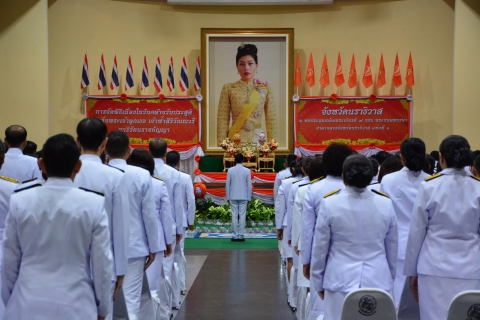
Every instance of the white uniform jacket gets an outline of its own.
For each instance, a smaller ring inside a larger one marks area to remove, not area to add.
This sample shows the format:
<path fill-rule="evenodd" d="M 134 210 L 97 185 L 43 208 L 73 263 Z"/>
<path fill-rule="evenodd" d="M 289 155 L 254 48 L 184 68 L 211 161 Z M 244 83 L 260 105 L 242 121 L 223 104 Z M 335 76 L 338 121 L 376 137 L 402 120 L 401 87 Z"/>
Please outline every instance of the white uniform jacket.
<path fill-rule="evenodd" d="M 2 256 L 2 252 L 3 246 L 2 247 L 3 240 L 2 236 L 4 231 L 6 217 L 8 212 L 9 206 L 10 198 L 14 192 L 14 191 L 18 185 L 16 180 L 6 177 L 0 176 L 0 259 L 1 261 Z M 0 261 L 0 272 L 1 272 L 1 263 Z"/>
<path fill-rule="evenodd" d="M 173 229 L 172 227 L 174 222 L 173 222 L 171 214 L 171 207 L 166 186 L 164 182 L 160 178 L 152 177 L 152 182 L 154 193 L 155 202 L 157 215 L 158 231 L 159 250 L 162 251 L 166 250 L 166 245 L 170 244 L 174 241 L 173 237 L 176 235 L 172 233 Z"/>
<path fill-rule="evenodd" d="M 287 226 L 287 207 L 289 194 L 293 184 L 294 183 L 301 180 L 301 176 L 299 174 L 298 176 L 286 178 L 282 180 L 282 182 L 278 190 L 278 193 L 275 202 L 275 221 L 276 229 L 282 229 Z"/>
<path fill-rule="evenodd" d="M 300 254 L 301 263 L 304 265 L 310 264 L 311 260 L 312 248 L 314 234 L 318 211 L 324 195 L 336 189 L 343 189 L 345 186 L 341 177 L 327 176 L 312 181 L 308 187 L 305 195 L 303 207 L 300 237 L 302 250 Z"/>
<path fill-rule="evenodd" d="M 44 185 L 46 181 L 43 177 L 38 177 L 40 178 L 35 178 L 23 181 L 18 184 L 17 183 L 16 189 L 23 189 L 27 187 L 34 186 L 40 186 Z"/>
<path fill-rule="evenodd" d="M 195 197 L 193 187 L 192 179 L 190 175 L 186 173 L 180 171 L 181 182 L 184 190 L 185 195 L 184 200 L 184 210 L 185 208 L 183 219 L 183 227 L 186 228 L 190 225 L 194 225 L 195 212 L 196 208 L 195 201 Z"/>
<path fill-rule="evenodd" d="M 166 185 L 169 196 L 172 211 L 171 213 L 174 224 L 175 222 L 174 233 L 180 235 L 184 233 L 183 226 L 183 214 L 185 210 L 184 205 L 185 201 L 184 200 L 185 195 L 182 189 L 180 174 L 178 170 L 171 167 L 165 164 L 163 160 L 159 158 L 154 158 L 155 166 L 154 175 L 162 179 Z"/>
<path fill-rule="evenodd" d="M 5 160 L 0 170 L 0 175 L 12 178 L 17 180 L 20 182 L 34 178 L 41 177 L 41 175 L 36 158 L 29 156 L 23 154 L 19 148 L 9 148 L 5 155 Z"/>
<path fill-rule="evenodd" d="M 247 168 L 242 165 L 237 163 L 236 165 L 228 169 L 227 174 L 226 187 L 226 200 L 243 200 L 250 201 L 252 196 L 252 190 L 251 171 Z"/>
<path fill-rule="evenodd" d="M 292 184 L 287 200 L 287 222 L 286 233 L 284 230 L 284 237 L 286 236 L 288 240 L 292 240 L 292 232 L 293 214 L 295 199 L 297 193 L 300 186 L 308 185 L 310 181 L 307 175 L 300 180 L 297 181 Z"/>
<path fill-rule="evenodd" d="M 2 280 L 2 299 L 6 306 L 5 319 L 25 320 L 46 319 L 83 319 L 96 320 L 98 315 L 105 317 L 112 303 L 111 286 L 113 265 L 107 215 L 104 208 L 104 198 L 94 193 L 75 188 L 71 180 L 67 178 L 49 178 L 44 187 L 35 187 L 15 193 L 11 199 L 11 206 L 7 218 L 4 235 L 4 250 Z"/>
<path fill-rule="evenodd" d="M 429 175 L 421 171 L 414 172 L 409 170 L 406 166 L 399 171 L 394 172 L 383 177 L 380 188 L 374 188 L 388 194 L 392 202 L 397 218 L 399 239 L 398 256 L 399 259 L 404 260 L 406 247 L 410 225 L 412 212 L 414 204 L 420 185 Z M 398 271 L 403 273 L 403 269 Z"/>
<path fill-rule="evenodd" d="M 295 196 L 292 218 L 292 247 L 298 246 L 298 250 L 301 250 L 300 237 L 301 225 L 304 199 L 309 183 L 300 185 Z"/>
<path fill-rule="evenodd" d="M 411 276 L 424 275 L 460 279 L 480 279 L 480 181 L 468 174 L 462 169 L 447 168 L 437 175 L 431 176 L 421 183 L 413 209 L 411 222 L 405 257 L 404 275 Z"/>
<path fill-rule="evenodd" d="M 128 193 L 123 196 L 128 197 L 129 207 L 129 250 L 128 257 L 129 259 L 145 257 L 150 253 L 154 253 L 160 251 L 158 244 L 158 236 L 157 215 L 151 177 L 148 170 L 137 166 L 127 165 L 126 161 L 122 159 L 113 159 L 109 161 L 109 165 L 120 169 L 124 171 L 124 176 L 122 180 Z"/>
<path fill-rule="evenodd" d="M 125 195 L 128 193 L 121 181 L 124 174 L 122 170 L 112 167 L 103 164 L 98 156 L 88 154 L 79 156 L 82 161 L 82 166 L 74 181 L 74 186 L 90 189 L 102 193 L 105 198 L 105 208 L 108 218 L 113 257 L 114 261 L 114 274 L 112 279 L 116 282 L 116 277 L 122 275 L 126 274 L 128 262 L 129 234 L 129 225 L 128 200 Z"/>
<path fill-rule="evenodd" d="M 387 196 L 381 195 L 369 190 L 352 187 L 347 187 L 337 193 L 327 197 L 322 201 L 316 225 L 312 256 L 311 271 L 313 285 L 317 292 L 325 290 L 347 292 L 360 287 L 370 287 L 379 288 L 387 291 L 392 290 L 396 270 L 398 235 L 396 217 L 391 201 Z"/>
<path fill-rule="evenodd" d="M 278 190 L 281 184 L 282 180 L 292 175 L 289 167 L 285 169 L 280 171 L 276 176 L 274 184 L 274 203 L 275 203 L 278 192 Z"/>

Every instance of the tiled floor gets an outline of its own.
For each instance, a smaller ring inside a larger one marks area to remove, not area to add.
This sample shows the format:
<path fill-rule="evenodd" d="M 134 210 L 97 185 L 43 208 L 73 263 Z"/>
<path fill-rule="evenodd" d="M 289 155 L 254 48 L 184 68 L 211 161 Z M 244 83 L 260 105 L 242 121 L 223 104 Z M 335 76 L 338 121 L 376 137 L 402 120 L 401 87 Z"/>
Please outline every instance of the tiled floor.
<path fill-rule="evenodd" d="M 186 250 L 187 266 L 187 295 L 175 317 L 176 320 L 213 320 L 260 319 L 264 320 L 273 319 L 292 320 L 297 318 L 287 305 L 286 296 L 286 286 L 283 272 L 280 266 L 278 250 Z"/>

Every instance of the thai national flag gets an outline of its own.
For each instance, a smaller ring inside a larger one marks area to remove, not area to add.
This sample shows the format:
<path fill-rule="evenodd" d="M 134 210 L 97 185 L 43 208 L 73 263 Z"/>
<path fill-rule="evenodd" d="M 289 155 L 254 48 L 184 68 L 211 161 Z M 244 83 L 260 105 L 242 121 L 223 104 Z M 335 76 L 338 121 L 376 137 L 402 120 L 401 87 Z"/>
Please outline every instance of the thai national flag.
<path fill-rule="evenodd" d="M 106 76 L 104 58 L 103 54 L 102 52 L 101 59 L 100 68 L 99 73 L 98 84 L 97 86 L 98 90 L 100 90 L 104 87 L 106 86 Z"/>
<path fill-rule="evenodd" d="M 157 91 L 157 92 L 161 92 L 163 88 L 163 86 L 161 70 L 160 58 L 158 56 L 157 59 L 155 72 L 155 76 L 154 85 Z"/>
<path fill-rule="evenodd" d="M 148 76 L 149 78 L 148 67 L 146 57 L 145 55 L 144 57 L 144 64 L 142 73 L 142 77 L 141 90 L 143 90 L 147 87 L 149 86 L 149 81 Z"/>
<path fill-rule="evenodd" d="M 181 76 L 179 83 L 182 92 L 186 92 L 184 91 L 189 88 L 188 78 L 187 67 L 185 57 L 183 57 L 182 62 L 181 72 L 180 76 Z"/>
<path fill-rule="evenodd" d="M 111 81 L 110 86 L 111 90 L 115 90 L 119 85 L 118 70 L 116 55 L 114 57 L 114 63 L 112 68 Z"/>
<path fill-rule="evenodd" d="M 128 63 L 127 67 L 126 76 L 125 90 L 128 90 L 134 86 L 133 73 L 133 67 L 131 62 L 131 58 L 129 55 Z"/>
<path fill-rule="evenodd" d="M 200 90 L 201 86 L 200 68 L 200 57 L 197 57 L 197 61 L 195 77 L 194 90 L 196 91 Z"/>
<path fill-rule="evenodd" d="M 174 88 L 174 72 L 173 63 L 173 59 L 171 56 L 169 67 L 167 81 L 167 86 L 171 92 Z"/>
<path fill-rule="evenodd" d="M 88 61 L 87 54 L 85 54 L 84 58 L 84 62 L 83 66 L 81 84 L 81 89 L 83 89 L 89 85 L 89 76 L 88 65 Z"/>

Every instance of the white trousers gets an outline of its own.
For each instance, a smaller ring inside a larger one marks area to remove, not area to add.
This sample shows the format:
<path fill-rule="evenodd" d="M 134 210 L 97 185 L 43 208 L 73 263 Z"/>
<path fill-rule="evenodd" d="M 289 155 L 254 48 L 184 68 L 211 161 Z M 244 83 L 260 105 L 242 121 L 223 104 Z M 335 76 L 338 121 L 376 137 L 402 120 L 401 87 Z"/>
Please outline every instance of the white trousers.
<path fill-rule="evenodd" d="M 404 274 L 403 276 L 404 262 L 406 262 L 402 259 L 397 259 L 397 261 L 396 270 L 397 270 L 393 288 L 395 305 L 398 310 L 400 303 L 400 301 L 401 297 L 405 283 L 406 276 Z"/>
<path fill-rule="evenodd" d="M 282 258 L 286 259 L 287 258 L 292 258 L 293 253 L 294 255 L 293 248 L 288 245 L 288 241 L 285 233 L 281 242 L 282 244 Z M 286 227 L 283 228 L 284 232 L 286 231 Z"/>
<path fill-rule="evenodd" d="M 186 259 L 184 253 L 185 237 L 182 237 L 182 238 L 181 242 L 177 245 L 175 252 L 174 261 L 178 265 L 179 271 L 178 279 L 180 291 L 186 290 L 186 263 L 187 265 Z M 184 228 L 184 232 L 187 229 L 185 228 Z M 185 232 L 184 233 L 185 236 Z"/>
<path fill-rule="evenodd" d="M 480 290 L 480 280 L 443 278 L 434 276 L 418 275 L 418 282 L 419 299 L 420 309 L 420 316 L 421 320 L 432 320 L 445 319 L 449 306 L 454 296 L 463 291 L 468 290 Z"/>
<path fill-rule="evenodd" d="M 233 234 L 234 238 L 243 237 L 245 228 L 246 216 L 246 211 L 248 200 L 230 200 L 231 209 L 232 213 L 232 226 Z"/>
<path fill-rule="evenodd" d="M 289 303 L 291 307 L 295 307 L 296 308 L 298 304 L 297 301 L 298 293 L 297 278 L 298 270 L 293 267 L 292 266 L 291 272 L 291 276 L 289 284 L 288 282 L 289 288 Z"/>
<path fill-rule="evenodd" d="M 311 281 L 310 284 L 310 304 L 309 302 L 310 309 L 308 310 L 308 314 L 312 317 L 316 318 L 324 314 L 324 310 L 325 306 L 324 300 L 321 300 L 319 296 L 317 291 L 316 291 L 313 286 Z M 329 318 L 324 318 L 327 319 Z"/>
<path fill-rule="evenodd" d="M 144 256 L 140 258 L 134 258 L 128 260 L 127 272 L 124 279 L 123 285 L 123 289 L 128 312 L 130 320 L 137 320 L 140 308 L 140 298 L 142 290 L 143 279 L 145 262 L 146 260 Z"/>

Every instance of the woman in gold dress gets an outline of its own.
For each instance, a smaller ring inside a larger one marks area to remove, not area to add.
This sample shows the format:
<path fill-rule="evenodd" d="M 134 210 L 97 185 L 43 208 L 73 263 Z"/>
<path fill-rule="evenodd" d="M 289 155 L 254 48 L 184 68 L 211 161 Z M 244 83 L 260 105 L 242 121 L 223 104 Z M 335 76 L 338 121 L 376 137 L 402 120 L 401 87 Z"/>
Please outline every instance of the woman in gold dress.
<path fill-rule="evenodd" d="M 223 85 L 218 106 L 217 121 L 217 140 L 218 146 L 227 136 L 231 139 L 238 130 L 243 142 L 258 142 L 259 136 L 264 135 L 265 130 L 262 126 L 263 117 L 265 116 L 266 134 L 267 139 L 277 139 L 277 126 L 275 105 L 272 91 L 267 82 L 262 82 L 255 78 L 258 67 L 257 47 L 252 44 L 243 44 L 237 49 L 236 62 L 237 70 L 241 80 Z"/>

